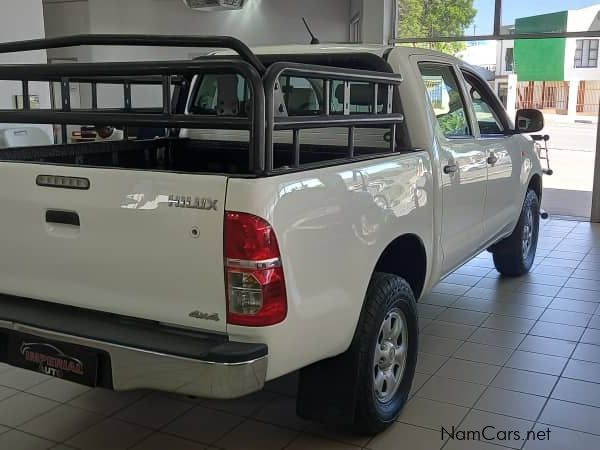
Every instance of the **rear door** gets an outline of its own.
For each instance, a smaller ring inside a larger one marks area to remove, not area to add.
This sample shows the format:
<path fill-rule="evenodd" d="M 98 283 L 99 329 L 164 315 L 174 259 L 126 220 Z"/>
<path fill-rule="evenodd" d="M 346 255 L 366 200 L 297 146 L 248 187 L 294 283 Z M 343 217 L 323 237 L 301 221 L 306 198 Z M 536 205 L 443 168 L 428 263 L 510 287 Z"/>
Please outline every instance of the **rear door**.
<path fill-rule="evenodd" d="M 223 267 L 223 213 L 227 180 L 226 176 L 165 173 L 127 170 L 0 162 L 0 204 L 2 208 L 0 242 L 0 293 L 21 296 L 176 325 L 193 327 L 220 332 L 226 332 L 226 309 Z M 81 178 L 89 181 L 89 189 L 73 189 L 73 178 L 56 178 L 56 176 Z"/>
<path fill-rule="evenodd" d="M 485 153 L 475 138 L 466 103 L 455 67 L 450 64 L 439 62 L 423 62 L 418 64 L 437 125 L 436 132 L 442 170 L 441 179 L 443 209 L 442 218 L 441 241 L 443 252 L 442 272 L 447 273 L 473 255 L 481 245 L 483 230 L 483 215 L 487 178 Z"/>

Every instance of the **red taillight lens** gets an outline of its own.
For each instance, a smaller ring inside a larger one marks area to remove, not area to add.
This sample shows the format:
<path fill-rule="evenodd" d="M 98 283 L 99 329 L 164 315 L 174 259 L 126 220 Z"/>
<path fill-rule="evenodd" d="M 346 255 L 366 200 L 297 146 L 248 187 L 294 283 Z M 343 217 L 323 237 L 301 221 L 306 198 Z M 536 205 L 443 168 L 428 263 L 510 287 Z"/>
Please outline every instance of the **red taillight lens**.
<path fill-rule="evenodd" d="M 273 325 L 284 320 L 287 314 L 287 303 L 284 277 L 277 240 L 274 231 L 268 222 L 254 215 L 235 212 L 226 212 L 225 221 L 225 237 L 224 241 L 226 282 L 227 282 L 228 324 L 248 326 L 264 326 Z"/>

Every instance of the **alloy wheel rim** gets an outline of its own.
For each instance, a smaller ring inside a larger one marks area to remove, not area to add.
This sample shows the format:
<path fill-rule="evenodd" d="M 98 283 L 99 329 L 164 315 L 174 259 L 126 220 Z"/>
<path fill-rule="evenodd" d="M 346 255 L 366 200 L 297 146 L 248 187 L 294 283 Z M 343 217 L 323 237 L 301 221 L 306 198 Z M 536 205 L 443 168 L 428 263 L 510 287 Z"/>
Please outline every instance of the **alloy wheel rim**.
<path fill-rule="evenodd" d="M 522 253 L 524 258 L 528 257 L 532 247 L 533 241 L 534 222 L 533 213 L 530 207 L 526 211 L 526 212 L 522 238 Z"/>
<path fill-rule="evenodd" d="M 380 327 L 375 347 L 373 363 L 373 386 L 375 395 L 378 400 L 385 403 L 392 399 L 397 391 L 402 381 L 406 365 L 408 350 L 408 329 L 406 319 L 403 313 L 398 309 L 394 309 L 387 313 L 387 314 Z"/>

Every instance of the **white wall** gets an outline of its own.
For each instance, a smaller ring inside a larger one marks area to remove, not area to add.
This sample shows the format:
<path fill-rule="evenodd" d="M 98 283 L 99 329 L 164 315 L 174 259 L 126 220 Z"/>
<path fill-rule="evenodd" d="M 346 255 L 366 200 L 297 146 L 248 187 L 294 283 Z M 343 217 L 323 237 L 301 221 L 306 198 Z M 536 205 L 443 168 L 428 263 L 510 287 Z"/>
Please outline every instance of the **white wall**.
<path fill-rule="evenodd" d="M 72 0 L 60 2 L 44 2 L 44 17 L 46 37 L 50 38 L 67 35 L 82 34 L 88 34 L 90 31 L 90 24 L 89 5 L 87 0 Z M 79 61 L 91 61 L 91 49 L 88 47 L 76 47 L 65 49 L 51 49 L 47 51 L 49 59 L 62 58 L 75 58 Z"/>
<path fill-rule="evenodd" d="M 2 10 L 4 11 L 0 15 L 0 42 L 5 42 L 40 38 L 44 38 L 44 25 L 42 5 L 42 0 L 1 0 Z M 11 64 L 46 63 L 46 51 L 33 51 L 29 52 L 0 55 L 0 64 Z M 14 96 L 22 94 L 20 82 L 12 82 L 0 81 L 0 109 L 9 109 L 14 108 Z M 41 108 L 50 108 L 50 92 L 47 84 L 37 83 L 30 83 L 30 95 L 39 95 Z M 45 126 L 39 126 L 52 136 L 51 127 Z M 0 128 L 13 127 L 16 125 L 0 124 Z"/>
<path fill-rule="evenodd" d="M 84 32 L 99 33 L 174 34 L 193 35 L 230 35 L 240 38 L 250 45 L 262 45 L 308 43 L 310 39 L 300 19 L 305 16 L 312 29 L 322 42 L 343 42 L 348 40 L 350 13 L 350 0 L 250 0 L 244 9 L 237 11 L 203 12 L 187 9 L 180 0 L 88 0 L 46 5 L 46 22 L 50 36 Z M 186 58 L 200 52 L 196 49 L 123 48 L 97 47 L 92 49 L 91 58 L 96 61 L 119 60 L 175 59 Z M 80 18 L 87 13 L 89 24 Z M 74 55 L 68 49 L 63 55 Z M 74 22 L 82 26 L 74 29 Z"/>
<path fill-rule="evenodd" d="M 565 54 L 565 80 L 600 80 L 600 67 L 594 68 L 574 68 L 574 61 L 577 39 L 567 39 Z M 595 5 L 590 7 L 577 10 L 572 10 L 568 12 L 567 31 L 573 31 L 598 30 L 596 19 L 600 10 L 600 5 Z"/>

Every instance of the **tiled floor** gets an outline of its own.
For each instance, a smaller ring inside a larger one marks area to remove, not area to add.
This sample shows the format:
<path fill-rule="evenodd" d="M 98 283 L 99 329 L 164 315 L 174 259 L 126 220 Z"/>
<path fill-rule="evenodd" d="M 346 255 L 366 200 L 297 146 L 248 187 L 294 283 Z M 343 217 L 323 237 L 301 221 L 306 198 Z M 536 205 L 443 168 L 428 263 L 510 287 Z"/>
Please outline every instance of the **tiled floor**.
<path fill-rule="evenodd" d="M 365 448 L 373 450 L 490 450 L 506 448 L 533 450 L 592 450 L 600 447 L 600 227 L 584 223 L 553 220 L 544 222 L 536 265 L 531 274 L 520 279 L 499 279 L 488 254 L 482 254 L 445 279 L 419 304 L 421 335 L 420 355 L 411 398 L 397 423 L 389 431 L 370 439 L 349 432 L 312 424 L 297 418 L 294 412 L 295 375 L 269 383 L 265 391 L 237 401 L 223 402 L 199 400 L 152 392 L 117 393 L 103 390 L 92 390 L 33 373 L 0 365 L 0 450 L 77 449 L 193 450 L 212 447 L 243 450 L 304 449 L 347 450 Z M 463 440 L 484 429 L 492 441 Z M 455 439 L 442 438 L 442 427 L 450 433 L 455 426 Z M 534 430 L 538 439 L 523 440 L 528 430 Z"/>

